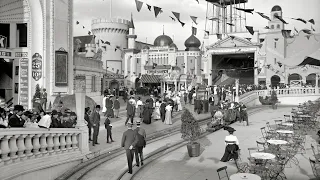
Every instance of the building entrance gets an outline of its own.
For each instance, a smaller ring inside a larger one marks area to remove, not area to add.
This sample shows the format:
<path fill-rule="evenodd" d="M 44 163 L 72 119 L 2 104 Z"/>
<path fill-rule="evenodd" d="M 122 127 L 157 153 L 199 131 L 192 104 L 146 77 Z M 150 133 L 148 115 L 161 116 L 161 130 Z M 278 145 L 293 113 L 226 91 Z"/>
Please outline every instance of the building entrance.
<path fill-rule="evenodd" d="M 1 58 L 0 59 L 0 97 L 1 101 L 5 101 L 6 102 L 12 100 L 13 94 L 14 93 L 13 90 L 13 62 L 7 62 L 5 59 Z"/>

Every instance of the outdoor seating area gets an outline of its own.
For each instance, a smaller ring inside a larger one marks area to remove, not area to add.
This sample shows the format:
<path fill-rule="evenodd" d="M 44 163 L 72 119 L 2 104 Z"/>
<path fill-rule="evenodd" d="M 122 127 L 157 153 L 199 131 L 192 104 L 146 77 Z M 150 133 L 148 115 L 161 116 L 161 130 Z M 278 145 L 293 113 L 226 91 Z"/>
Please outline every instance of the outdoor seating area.
<path fill-rule="evenodd" d="M 311 144 L 311 148 L 313 152 L 313 157 L 307 157 L 306 150 L 306 138 L 313 132 L 318 132 L 320 126 L 319 117 L 320 99 L 317 100 L 313 102 L 309 101 L 303 104 L 300 104 L 297 108 L 293 108 L 290 115 L 285 114 L 283 119 L 271 120 L 267 122 L 265 127 L 260 128 L 261 134 L 261 138 L 257 139 L 255 147 L 248 148 L 248 156 L 247 161 L 243 161 L 240 159 L 234 160 L 237 168 L 237 173 L 229 176 L 226 167 L 219 168 L 217 171 L 219 175 L 219 179 L 226 179 L 235 180 L 239 179 L 258 180 L 287 179 L 285 172 L 285 168 L 290 168 L 299 165 L 299 160 L 295 157 L 298 153 L 304 155 L 309 159 L 313 174 L 316 178 L 320 177 L 320 144 Z M 222 173 L 225 175 L 220 175 Z"/>

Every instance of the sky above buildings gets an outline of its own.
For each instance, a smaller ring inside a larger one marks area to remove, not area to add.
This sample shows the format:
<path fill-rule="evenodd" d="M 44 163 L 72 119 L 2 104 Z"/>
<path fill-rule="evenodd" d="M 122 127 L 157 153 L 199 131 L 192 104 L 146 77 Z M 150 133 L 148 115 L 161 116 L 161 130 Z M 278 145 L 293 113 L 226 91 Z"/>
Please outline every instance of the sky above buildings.
<path fill-rule="evenodd" d="M 198 25 L 194 25 L 198 30 L 197 36 L 202 42 L 204 34 L 207 4 L 205 0 L 199 0 L 200 4 L 198 4 L 196 0 L 140 0 L 144 3 L 140 12 L 136 10 L 135 0 L 112 0 L 112 17 L 118 17 L 130 20 L 131 12 L 132 12 L 136 30 L 137 40 L 153 44 L 154 39 L 158 36 L 162 34 L 164 25 L 164 33 L 172 38 L 180 50 L 185 49 L 184 42 L 191 34 L 192 21 L 189 15 L 198 17 Z M 249 0 L 245 8 L 254 8 L 256 11 L 264 13 L 269 16 L 271 10 L 274 5 L 278 5 L 282 7 L 284 20 L 285 20 L 289 23 L 285 28 L 292 31 L 295 26 L 299 30 L 303 28 L 311 29 L 311 24 L 309 23 L 305 24 L 295 20 L 290 19 L 293 18 L 301 18 L 307 20 L 314 18 L 316 24 L 313 27 L 316 31 L 320 33 L 320 12 L 318 9 L 320 6 L 320 0 Z M 74 36 L 78 36 L 87 35 L 88 31 L 91 30 L 91 20 L 99 18 L 110 18 L 110 0 L 74 0 Z M 252 14 L 247 14 L 247 26 L 253 26 L 255 30 L 262 29 L 268 25 L 268 21 L 260 17 L 257 13 Z M 156 19 L 153 10 L 150 12 L 147 8 L 146 3 L 153 6 L 161 7 L 163 11 Z M 172 21 L 169 16 L 173 16 L 172 11 L 179 12 L 181 21 L 186 23 L 183 28 L 180 23 Z M 76 25 L 76 21 L 80 21 L 80 25 Z M 86 26 L 83 30 L 82 26 Z"/>

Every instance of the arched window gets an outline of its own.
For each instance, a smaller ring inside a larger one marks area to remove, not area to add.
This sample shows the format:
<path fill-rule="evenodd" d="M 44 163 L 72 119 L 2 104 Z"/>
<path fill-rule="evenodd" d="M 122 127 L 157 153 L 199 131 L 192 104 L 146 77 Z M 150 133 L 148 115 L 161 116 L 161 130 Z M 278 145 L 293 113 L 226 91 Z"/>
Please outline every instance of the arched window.
<path fill-rule="evenodd" d="M 277 29 L 280 29 L 280 24 L 277 24 Z"/>
<path fill-rule="evenodd" d="M 271 25 L 271 29 L 274 29 L 274 25 Z"/>

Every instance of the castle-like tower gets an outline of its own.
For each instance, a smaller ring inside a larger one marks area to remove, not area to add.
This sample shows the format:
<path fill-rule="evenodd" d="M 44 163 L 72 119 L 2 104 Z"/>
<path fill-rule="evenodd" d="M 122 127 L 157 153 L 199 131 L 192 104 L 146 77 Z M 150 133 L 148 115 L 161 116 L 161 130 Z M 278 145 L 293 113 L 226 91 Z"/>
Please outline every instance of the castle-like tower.
<path fill-rule="evenodd" d="M 100 48 L 103 52 L 102 56 L 103 68 L 106 69 L 109 67 L 108 70 L 115 73 L 118 72 L 120 73 L 124 70 L 122 69 L 123 65 L 122 64 L 123 54 L 122 50 L 116 49 L 118 46 L 121 49 L 128 49 L 128 41 L 127 37 L 129 30 L 130 21 L 124 19 L 118 18 L 113 18 L 111 19 L 96 19 L 92 20 L 91 29 L 92 27 L 92 33 L 96 36 L 95 41 L 96 45 L 96 51 Z M 109 46 L 106 42 L 110 42 Z"/>

